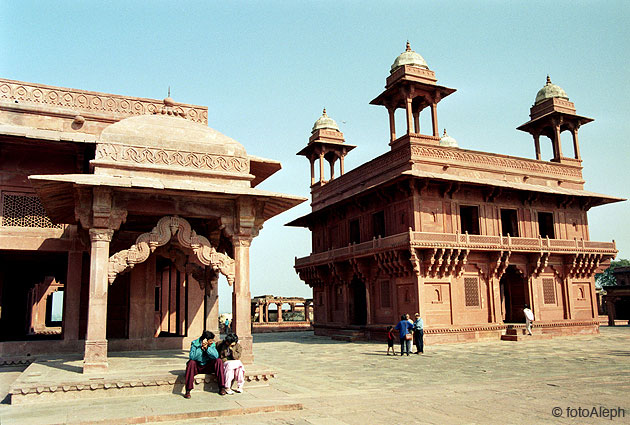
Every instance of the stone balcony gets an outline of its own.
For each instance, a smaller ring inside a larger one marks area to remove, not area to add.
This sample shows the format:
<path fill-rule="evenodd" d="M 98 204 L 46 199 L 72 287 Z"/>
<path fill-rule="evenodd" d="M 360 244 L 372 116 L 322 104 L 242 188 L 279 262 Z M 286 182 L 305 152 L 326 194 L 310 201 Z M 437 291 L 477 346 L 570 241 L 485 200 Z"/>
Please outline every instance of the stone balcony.
<path fill-rule="evenodd" d="M 570 240 L 542 238 L 528 238 L 504 236 L 474 235 L 455 233 L 410 232 L 379 238 L 375 238 L 370 241 L 364 242 L 309 255 L 310 256 L 295 259 L 295 268 L 299 269 L 303 267 L 313 266 L 373 255 L 383 251 L 408 250 L 412 248 L 423 249 L 456 249 L 475 251 L 500 252 L 504 251 L 529 253 L 572 254 L 589 254 L 607 256 L 614 256 L 617 252 L 615 242 L 604 242 L 576 239 Z"/>

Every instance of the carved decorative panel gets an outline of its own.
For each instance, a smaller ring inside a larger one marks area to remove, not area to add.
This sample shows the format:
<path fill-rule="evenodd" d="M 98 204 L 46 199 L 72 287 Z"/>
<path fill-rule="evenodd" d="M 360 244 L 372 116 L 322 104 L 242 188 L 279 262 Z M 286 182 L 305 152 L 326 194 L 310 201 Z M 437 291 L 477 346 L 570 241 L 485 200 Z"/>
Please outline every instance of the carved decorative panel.
<path fill-rule="evenodd" d="M 411 148 L 414 159 L 425 158 L 433 158 L 443 160 L 452 160 L 483 165 L 493 168 L 501 167 L 529 172 L 534 172 L 562 176 L 581 178 L 581 172 L 579 168 L 569 167 L 559 164 L 544 163 L 540 161 L 527 160 L 512 158 L 477 152 L 471 152 L 439 148 L 440 147 L 422 146 L 413 145 Z"/>
<path fill-rule="evenodd" d="M 226 156 L 159 148 L 140 147 L 101 143 L 97 147 L 95 158 L 98 160 L 108 160 L 119 162 L 137 164 L 166 165 L 173 165 L 204 170 L 214 170 L 232 172 L 249 173 L 249 163 L 248 159 L 231 156 Z"/>
<path fill-rule="evenodd" d="M 116 95 L 55 87 L 46 86 L 0 79 L 0 99 L 7 99 L 13 101 L 26 102 L 68 108 L 86 113 L 93 112 L 131 116 L 152 114 L 160 111 L 164 105 L 162 101 L 138 98 L 132 98 Z M 179 104 L 175 104 L 174 111 L 192 121 L 207 124 L 207 107 Z"/>
<path fill-rule="evenodd" d="M 545 304 L 556 304 L 555 289 L 555 283 L 553 278 L 542 278 L 543 288 L 543 298 Z"/>
<path fill-rule="evenodd" d="M 63 224 L 53 224 L 48 216 L 39 198 L 35 195 L 12 194 L 4 193 L 2 196 L 2 209 L 1 226 L 47 228 L 63 228 Z"/>
<path fill-rule="evenodd" d="M 479 291 L 479 287 L 478 278 L 474 277 L 464 277 L 465 301 L 465 305 L 468 307 L 480 307 Z"/>

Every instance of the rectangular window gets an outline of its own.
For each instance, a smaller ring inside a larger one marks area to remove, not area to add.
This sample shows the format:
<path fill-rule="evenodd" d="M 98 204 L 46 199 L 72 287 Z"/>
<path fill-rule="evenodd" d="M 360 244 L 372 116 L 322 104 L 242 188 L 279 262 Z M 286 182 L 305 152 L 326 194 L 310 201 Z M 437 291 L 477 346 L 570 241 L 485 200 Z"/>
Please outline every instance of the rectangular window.
<path fill-rule="evenodd" d="M 349 242 L 352 244 L 357 244 L 361 242 L 360 234 L 360 230 L 359 219 L 353 219 L 355 220 L 350 220 L 349 225 Z"/>
<path fill-rule="evenodd" d="M 391 306 L 391 299 L 390 282 L 386 280 L 382 280 L 380 283 L 380 299 L 381 307 L 384 308 L 390 308 Z"/>
<path fill-rule="evenodd" d="M 476 206 L 465 206 L 461 205 L 460 208 L 460 217 L 461 233 L 466 233 L 475 235 L 479 235 L 479 208 Z"/>
<path fill-rule="evenodd" d="M 545 238 L 547 237 L 551 239 L 555 238 L 553 214 L 548 212 L 538 212 L 539 233 L 541 237 Z"/>
<path fill-rule="evenodd" d="M 372 217 L 373 237 L 377 238 L 386 236 L 385 229 L 385 222 L 384 211 L 380 211 L 373 214 Z"/>
<path fill-rule="evenodd" d="M 509 235 L 513 237 L 519 237 L 518 224 L 518 217 L 517 210 L 513 209 L 501 209 L 501 217 L 502 235 L 505 236 Z"/>
<path fill-rule="evenodd" d="M 465 305 L 468 307 L 480 307 L 478 278 L 470 277 L 464 278 L 465 294 Z"/>
<path fill-rule="evenodd" d="M 542 280 L 543 284 L 543 296 L 545 304 L 556 304 L 555 296 L 554 279 L 550 278 L 546 278 Z"/>

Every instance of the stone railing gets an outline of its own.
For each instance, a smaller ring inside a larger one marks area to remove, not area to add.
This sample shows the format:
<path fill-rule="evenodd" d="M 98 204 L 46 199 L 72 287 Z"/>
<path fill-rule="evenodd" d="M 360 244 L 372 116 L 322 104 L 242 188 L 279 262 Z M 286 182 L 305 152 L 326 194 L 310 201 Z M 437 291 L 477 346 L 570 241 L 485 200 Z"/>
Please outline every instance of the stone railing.
<path fill-rule="evenodd" d="M 314 264 L 321 264 L 356 257 L 371 255 L 377 252 L 405 248 L 456 248 L 487 251 L 547 252 L 556 253 L 590 253 L 612 255 L 617 253 L 615 242 L 605 242 L 578 240 L 579 239 L 569 240 L 542 238 L 528 238 L 450 233 L 408 232 L 381 238 L 375 238 L 369 241 L 310 255 L 310 256 L 295 259 L 295 267 L 298 268 Z"/>
<path fill-rule="evenodd" d="M 68 108 L 83 114 L 98 113 L 125 117 L 157 113 L 163 106 L 164 101 L 160 100 L 125 96 L 43 85 L 5 79 L 0 78 L 0 100 L 8 100 L 12 102 L 23 102 L 34 104 Z M 207 107 L 179 103 L 175 105 L 175 111 L 183 113 L 188 120 L 207 124 Z"/>

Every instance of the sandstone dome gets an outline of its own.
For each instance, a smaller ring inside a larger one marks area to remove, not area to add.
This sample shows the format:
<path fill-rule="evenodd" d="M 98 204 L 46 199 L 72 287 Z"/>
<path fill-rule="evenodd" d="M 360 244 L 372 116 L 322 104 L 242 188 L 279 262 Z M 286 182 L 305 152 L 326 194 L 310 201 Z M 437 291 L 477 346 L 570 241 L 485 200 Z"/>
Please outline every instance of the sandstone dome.
<path fill-rule="evenodd" d="M 203 124 L 194 122 L 177 116 L 161 115 L 143 115 L 124 119 L 105 128 L 100 137 L 100 142 L 111 144 L 151 148 L 158 148 L 183 152 L 193 152 L 199 154 L 211 154 L 232 156 L 247 159 L 247 154 L 245 148 L 235 140 Z"/>
<path fill-rule="evenodd" d="M 536 96 L 535 104 L 538 104 L 546 99 L 551 98 L 561 98 L 567 100 L 569 99 L 565 91 L 560 87 L 552 83 L 549 76 L 547 76 L 547 80 L 545 86 L 539 90 Z"/>
<path fill-rule="evenodd" d="M 391 67 L 390 73 L 392 73 L 401 66 L 405 65 L 409 65 L 426 69 L 430 69 L 422 56 L 415 51 L 411 50 L 409 42 L 407 42 L 406 47 L 406 51 L 400 54 L 395 60 Z"/>
<path fill-rule="evenodd" d="M 322 116 L 315 122 L 312 129 L 312 133 L 319 129 L 329 129 L 333 130 L 340 131 L 338 126 L 336 122 L 332 118 L 328 117 L 328 116 L 324 107 Z"/>

